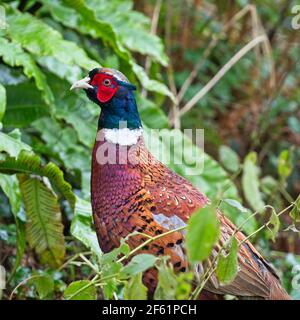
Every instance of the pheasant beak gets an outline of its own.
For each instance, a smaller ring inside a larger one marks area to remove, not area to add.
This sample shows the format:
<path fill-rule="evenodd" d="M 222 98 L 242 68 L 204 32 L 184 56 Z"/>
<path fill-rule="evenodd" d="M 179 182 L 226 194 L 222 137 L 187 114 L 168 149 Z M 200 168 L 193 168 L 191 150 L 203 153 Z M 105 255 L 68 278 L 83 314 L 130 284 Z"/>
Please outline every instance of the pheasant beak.
<path fill-rule="evenodd" d="M 70 89 L 70 90 L 79 89 L 87 89 L 92 88 L 94 87 L 90 85 L 89 82 L 91 80 L 88 76 L 84 78 L 75 82 L 76 83 L 73 83 Z"/>

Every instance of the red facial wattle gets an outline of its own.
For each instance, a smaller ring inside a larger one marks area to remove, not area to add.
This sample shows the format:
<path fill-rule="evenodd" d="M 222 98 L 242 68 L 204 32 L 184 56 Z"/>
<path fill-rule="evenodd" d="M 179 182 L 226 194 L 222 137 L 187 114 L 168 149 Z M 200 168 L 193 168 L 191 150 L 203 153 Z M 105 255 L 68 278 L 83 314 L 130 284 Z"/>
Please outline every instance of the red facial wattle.
<path fill-rule="evenodd" d="M 93 86 L 97 86 L 98 88 L 97 97 L 98 99 L 101 103 L 105 103 L 109 101 L 114 96 L 118 89 L 118 85 L 116 81 L 114 80 L 113 76 L 105 74 L 96 74 L 93 78 L 90 84 Z M 107 81 L 110 84 L 106 84 Z"/>

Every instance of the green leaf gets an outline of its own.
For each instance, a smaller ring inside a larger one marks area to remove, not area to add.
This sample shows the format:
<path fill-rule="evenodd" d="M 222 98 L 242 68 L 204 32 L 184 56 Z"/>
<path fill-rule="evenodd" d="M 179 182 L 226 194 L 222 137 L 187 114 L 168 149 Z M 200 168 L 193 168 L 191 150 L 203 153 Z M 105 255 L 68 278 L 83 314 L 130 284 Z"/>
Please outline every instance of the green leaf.
<path fill-rule="evenodd" d="M 255 210 L 259 212 L 263 210 L 265 205 L 262 198 L 259 188 L 259 172 L 256 163 L 257 156 L 255 152 L 251 152 L 246 156 L 243 167 L 242 185 L 245 197 L 247 201 L 251 206 Z"/>
<path fill-rule="evenodd" d="M 294 222 L 295 223 L 300 222 L 300 195 L 299 195 L 295 202 L 295 203 L 291 211 L 290 210 L 290 215 Z"/>
<path fill-rule="evenodd" d="M 26 82 L 16 85 L 7 86 L 7 109 L 5 115 L 3 119 L 3 124 L 8 127 L 16 127 L 20 128 L 29 126 L 32 122 L 46 115 L 50 114 L 49 108 L 43 100 L 39 92 L 32 83 Z"/>
<path fill-rule="evenodd" d="M 25 235 L 25 225 L 23 221 L 17 216 L 21 208 L 21 194 L 18 181 L 15 175 L 8 175 L 0 174 L 0 186 L 7 197 L 8 197 L 13 214 L 15 219 L 16 227 L 16 231 L 17 243 L 16 248 L 17 250 L 16 257 L 13 268 L 12 268 L 8 282 L 11 280 L 20 264 L 25 251 L 26 242 Z"/>
<path fill-rule="evenodd" d="M 28 78 L 33 78 L 38 89 L 42 91 L 43 97 L 46 103 L 51 106 L 53 105 L 54 98 L 52 93 L 47 83 L 44 75 L 40 69 L 36 64 L 32 56 L 24 51 L 19 43 L 11 42 L 4 38 L 0 38 L 0 55 L 5 63 L 12 67 L 23 67 L 24 73 Z"/>
<path fill-rule="evenodd" d="M 8 198 L 9 199 L 11 208 L 14 215 L 17 216 L 18 213 L 21 207 L 21 195 L 18 181 L 15 175 L 10 176 L 8 175 L 0 174 L 0 186 L 5 194 Z"/>
<path fill-rule="evenodd" d="M 92 230 L 92 226 L 93 222 L 92 217 L 92 209 L 90 203 L 76 196 L 76 203 L 75 208 L 74 215 L 72 219 L 71 227 L 70 231 L 73 236 L 80 241 L 96 255 L 99 260 L 102 254 L 99 246 L 97 236 L 94 230 Z"/>
<path fill-rule="evenodd" d="M 292 153 L 288 150 L 284 150 L 280 153 L 278 161 L 278 173 L 281 180 L 281 181 L 285 181 L 290 175 L 292 172 L 293 168 L 292 157 Z"/>
<path fill-rule="evenodd" d="M 268 225 L 268 229 L 270 237 L 271 238 L 274 243 L 275 241 L 276 237 L 278 233 L 280 226 L 280 221 L 278 216 L 274 208 L 270 206 L 268 206 L 271 210 L 271 215 L 269 220 L 270 224 Z"/>
<path fill-rule="evenodd" d="M 4 86 L 0 84 L 0 121 L 1 121 L 5 112 L 6 106 L 6 91 Z"/>
<path fill-rule="evenodd" d="M 53 4 L 53 1 L 43 0 L 49 10 L 55 19 L 67 26 L 79 30 L 82 34 L 87 34 L 96 39 L 100 38 L 111 46 L 116 54 L 128 64 L 130 65 L 133 71 L 143 86 L 145 88 L 150 91 L 154 91 L 167 96 L 175 102 L 175 98 L 174 96 L 167 86 L 155 80 L 150 79 L 143 68 L 136 63 L 130 53 L 122 44 L 119 36 L 115 31 L 111 24 L 113 23 L 111 19 L 108 19 L 109 23 L 104 21 L 97 16 L 95 16 L 95 10 L 99 6 L 98 2 L 96 7 L 90 7 L 82 0 L 66 0 L 62 2 L 67 5 L 64 7 L 61 3 L 61 1 Z M 166 63 L 166 59 L 160 53 L 160 61 L 164 64 Z M 107 2 L 103 4 L 107 7 L 108 3 Z M 153 45 L 151 51 L 153 57 Z M 158 49 L 162 51 L 162 47 Z M 147 45 L 148 48 L 152 46 Z M 106 16 L 107 14 L 107 8 L 106 10 Z M 140 50 L 144 50 L 142 47 Z"/>
<path fill-rule="evenodd" d="M 236 152 L 235 153 L 232 149 L 225 145 L 222 145 L 219 150 L 219 158 L 221 163 L 225 168 L 226 169 L 231 172 L 236 172 L 239 170 L 240 164 L 239 157 Z"/>
<path fill-rule="evenodd" d="M 65 299 L 70 300 L 95 300 L 97 299 L 97 295 L 96 288 L 92 282 L 88 280 L 78 280 L 80 281 L 75 281 L 70 284 L 66 289 L 64 292 L 64 295 Z"/>
<path fill-rule="evenodd" d="M 219 226 L 219 222 L 216 213 L 216 207 L 210 206 L 201 209 L 197 212 L 193 214 L 189 220 L 188 224 L 188 228 L 186 238 L 186 243 L 188 256 L 191 262 L 197 262 L 202 261 L 209 257 L 214 245 L 218 241 L 220 233 Z"/>
<path fill-rule="evenodd" d="M 137 104 L 139 107 L 139 112 L 142 120 L 144 124 L 150 128 L 154 129 L 158 129 L 167 128 L 169 127 L 168 119 L 163 110 L 156 105 L 156 104 L 149 100 L 144 98 L 140 95 L 137 95 Z"/>
<path fill-rule="evenodd" d="M 221 253 L 220 257 L 219 257 L 217 265 L 216 274 L 219 280 L 222 285 L 226 285 L 232 282 L 237 274 L 238 270 L 238 242 L 236 238 L 235 237 L 231 240 L 229 248 L 229 253 L 225 255 Z"/>
<path fill-rule="evenodd" d="M 54 290 L 54 284 L 53 277 L 52 279 L 49 275 L 45 274 L 33 273 L 34 278 L 32 278 L 30 282 L 32 282 L 34 285 L 38 293 L 40 299 L 44 299 L 51 294 Z"/>
<path fill-rule="evenodd" d="M 12 12 L 8 12 L 7 19 L 9 25 L 8 32 L 9 37 L 20 44 L 30 52 L 38 56 L 51 56 L 64 63 L 70 65 L 77 65 L 88 70 L 92 69 L 99 66 L 99 64 L 88 57 L 84 50 L 78 47 L 76 43 L 69 41 L 63 39 L 61 34 L 50 26 L 34 16 L 27 13 L 21 13 L 15 10 Z"/>
<path fill-rule="evenodd" d="M 120 274 L 121 277 L 126 278 L 132 276 L 133 276 L 141 272 L 143 272 L 154 266 L 156 261 L 157 261 L 157 257 L 154 256 L 150 254 L 140 254 L 133 257 L 128 264 L 123 267 Z"/>
<path fill-rule="evenodd" d="M 41 160 L 38 156 L 23 150 L 19 155 L 18 158 L 12 157 L 6 157 L 4 160 L 0 161 L 0 172 L 7 174 L 13 174 L 17 173 L 38 175 L 42 177 L 47 177 L 50 181 L 53 187 L 55 187 L 69 202 L 71 207 L 74 208 L 75 204 L 75 196 L 72 191 L 71 185 L 64 180 L 64 174 L 55 164 L 50 162 L 44 166 L 41 165 Z M 1 150 L 1 144 L 0 146 L 0 152 Z M 0 136 L 1 138 L 1 131 Z"/>
<path fill-rule="evenodd" d="M 130 248 L 128 244 L 124 241 L 126 241 L 125 239 L 121 239 L 121 243 L 119 247 L 114 249 L 111 251 L 102 255 L 100 263 L 101 263 L 102 267 L 106 264 L 107 264 L 109 268 L 111 264 L 117 260 L 120 255 L 126 255 L 130 252 Z"/>
<path fill-rule="evenodd" d="M 151 56 L 153 60 L 160 62 L 162 65 L 167 66 L 168 58 L 164 52 L 162 41 L 157 36 L 150 33 L 150 19 L 146 17 L 139 12 L 133 10 L 133 2 L 121 0 L 122 1 L 112 1 L 108 2 L 104 0 L 89 0 L 87 2 L 90 8 L 93 8 L 98 19 L 110 23 L 123 44 L 132 51 L 138 52 L 142 54 Z"/>
<path fill-rule="evenodd" d="M 264 193 L 270 196 L 272 196 L 278 189 L 278 181 L 277 181 L 271 176 L 266 176 L 261 179 L 261 188 Z"/>
<path fill-rule="evenodd" d="M 42 263 L 47 263 L 51 266 L 56 267 L 60 266 L 64 258 L 65 252 L 65 248 L 63 230 L 63 226 L 61 220 L 61 214 L 56 195 L 40 180 L 36 178 L 29 178 L 23 175 L 20 178 L 20 187 L 23 197 L 27 220 L 26 223 L 26 233 L 30 247 L 34 249 L 41 258 Z"/>
<path fill-rule="evenodd" d="M 222 199 L 222 201 L 226 203 L 235 208 L 241 212 L 246 213 L 250 211 L 241 204 L 241 203 L 234 199 Z"/>
<path fill-rule="evenodd" d="M 147 289 L 143 283 L 142 282 L 142 273 L 138 273 L 129 279 L 129 280 L 126 284 L 124 290 L 124 299 L 127 300 L 147 300 Z"/>
<path fill-rule="evenodd" d="M 24 150 L 31 151 L 31 147 L 28 145 L 20 141 L 20 139 L 16 138 L 15 134 L 17 133 L 18 134 L 19 133 L 18 129 L 16 129 L 8 134 L 1 132 L 0 133 L 0 152 L 5 152 L 9 155 L 13 157 L 17 157 L 23 149 Z"/>
<path fill-rule="evenodd" d="M 158 272 L 158 284 L 155 291 L 154 296 L 154 300 L 188 300 L 189 296 L 192 287 L 193 273 L 189 272 L 180 273 L 175 275 L 172 265 L 168 261 L 169 257 L 163 257 L 163 261 L 157 266 Z"/>

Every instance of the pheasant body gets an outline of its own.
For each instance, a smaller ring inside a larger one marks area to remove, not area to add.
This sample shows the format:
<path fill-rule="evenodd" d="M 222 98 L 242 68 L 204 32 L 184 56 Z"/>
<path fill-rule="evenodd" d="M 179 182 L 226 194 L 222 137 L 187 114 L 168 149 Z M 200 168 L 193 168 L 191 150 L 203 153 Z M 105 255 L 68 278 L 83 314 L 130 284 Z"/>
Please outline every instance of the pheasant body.
<path fill-rule="evenodd" d="M 91 195 L 94 220 L 100 246 L 103 251 L 108 252 L 120 245 L 120 240 L 135 231 L 152 236 L 156 236 L 186 225 L 192 214 L 209 203 L 208 198 L 193 186 L 187 180 L 173 172 L 153 157 L 146 147 L 141 132 L 141 127 L 135 102 L 128 80 L 121 74 L 111 69 L 103 69 L 92 70 L 89 76 L 89 87 L 85 88 L 89 98 L 100 105 L 102 111 L 100 117 L 97 137 L 92 157 Z M 214 273 L 210 278 L 205 287 L 207 291 L 217 294 L 229 294 L 245 297 L 255 297 L 265 299 L 290 299 L 282 287 L 274 270 L 256 250 L 241 232 L 237 232 L 235 227 L 219 210 L 217 213 L 221 227 L 221 234 L 219 242 L 212 252 L 212 256 L 216 255 L 219 249 L 236 232 L 235 236 L 241 244 L 238 253 L 239 270 L 237 276 L 230 284 L 222 287 Z M 176 272 L 186 272 L 189 267 L 184 246 L 185 231 L 175 231 L 156 240 L 144 246 L 138 253 L 150 253 L 156 255 L 165 255 L 169 256 Z M 132 127 L 128 129 L 136 130 L 137 135 L 125 140 L 124 146 L 124 137 L 113 138 L 118 131 L 117 122 L 129 120 Z M 149 289 L 150 294 L 154 293 L 157 283 L 156 269 L 151 269 L 144 273 L 143 280 Z M 105 90 L 104 79 L 110 79 L 110 85 L 119 86 L 114 95 L 107 101 L 103 102 L 111 91 L 101 96 L 99 90 Z M 147 241 L 146 236 L 138 234 L 128 238 L 127 242 L 132 249 Z M 195 272 L 201 275 L 206 266 L 205 262 L 198 265 Z M 100 74 L 101 83 L 95 82 L 94 76 Z M 110 158 L 104 150 L 114 150 Z M 105 126 L 107 116 L 109 120 L 109 127 Z M 130 142 L 127 146 L 126 140 Z"/>

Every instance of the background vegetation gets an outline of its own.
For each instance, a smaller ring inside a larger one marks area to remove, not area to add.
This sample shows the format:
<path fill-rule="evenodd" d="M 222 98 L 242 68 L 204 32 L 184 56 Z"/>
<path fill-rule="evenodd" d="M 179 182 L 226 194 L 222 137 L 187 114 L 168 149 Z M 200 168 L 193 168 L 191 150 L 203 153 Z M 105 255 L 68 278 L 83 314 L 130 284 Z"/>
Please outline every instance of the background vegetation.
<path fill-rule="evenodd" d="M 91 150 L 95 135 L 99 108 L 88 101 L 82 92 L 69 92 L 70 83 L 86 75 L 87 71 L 99 65 L 121 69 L 138 88 L 137 99 L 145 128 L 166 128 L 166 134 L 175 128 L 205 128 L 205 167 L 203 175 L 187 175 L 194 185 L 204 192 L 248 235 L 265 257 L 275 265 L 288 292 L 296 299 L 300 299 L 300 290 L 292 286 L 296 266 L 300 264 L 299 217 L 300 169 L 299 48 L 300 31 L 292 28 L 292 8 L 297 1 L 248 1 L 168 0 L 164 1 L 98 0 L 0 1 L 1 9 L 5 9 L 6 19 L 0 22 L 0 263 L 6 268 L 8 277 L 7 288 L 0 295 L 5 299 L 45 299 L 146 298 L 146 289 L 141 282 L 141 272 L 156 263 L 159 270 L 159 284 L 154 298 L 182 299 L 196 296 L 208 278 L 202 279 L 193 292 L 190 274 L 175 276 L 165 257 L 160 259 L 147 255 L 138 255 L 126 266 L 122 266 L 121 261 L 131 253 L 125 242 L 111 254 L 101 255 L 92 225 L 89 190 Z M 188 251 L 192 262 L 206 259 L 210 252 L 203 251 L 201 244 L 213 245 L 215 239 L 200 239 L 202 227 L 217 236 L 219 228 L 209 207 L 204 220 L 195 215 L 189 226 Z M 229 254 L 219 258 L 217 273 L 220 281 L 229 282 L 235 277 L 237 243 L 231 242 Z M 193 168 L 186 164 L 170 166 L 182 175 Z M 183 134 L 176 132 L 180 139 L 192 144 Z M 160 142 L 158 138 L 151 150 L 155 153 Z M 196 154 L 201 156 L 204 152 L 196 147 Z"/>

